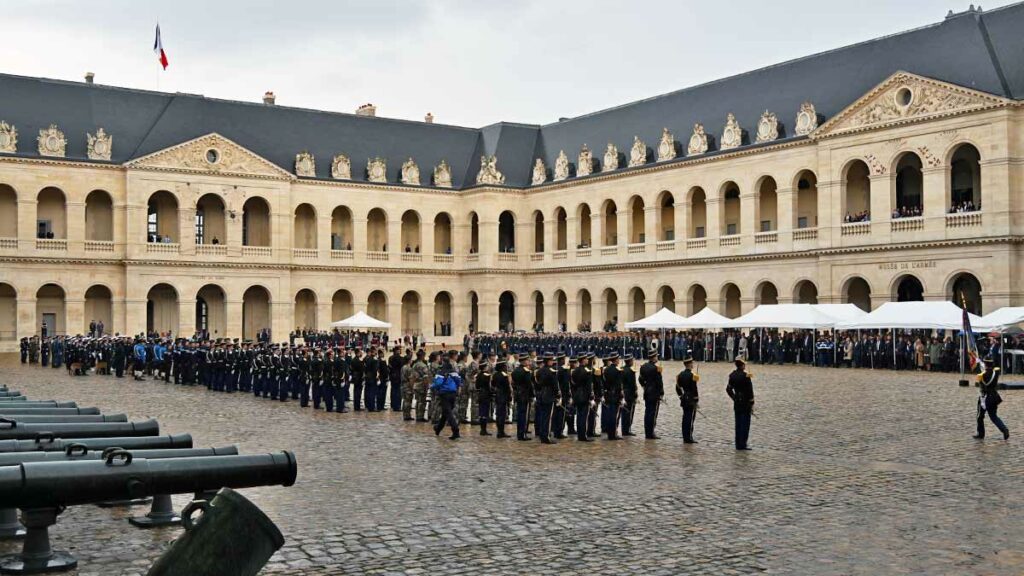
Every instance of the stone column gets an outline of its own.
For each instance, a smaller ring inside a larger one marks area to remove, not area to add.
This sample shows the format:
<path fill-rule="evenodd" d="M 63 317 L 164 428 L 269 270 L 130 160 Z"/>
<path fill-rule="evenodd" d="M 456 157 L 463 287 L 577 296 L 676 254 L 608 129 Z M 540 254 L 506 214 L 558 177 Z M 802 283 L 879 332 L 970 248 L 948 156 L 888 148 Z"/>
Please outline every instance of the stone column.
<path fill-rule="evenodd" d="M 944 235 L 945 227 L 945 215 L 949 204 L 946 171 L 944 167 L 940 166 L 932 168 L 925 167 L 922 174 L 922 191 L 923 215 L 925 219 L 925 231 L 930 236 Z"/>
<path fill-rule="evenodd" d="M 617 305 L 618 327 L 620 330 L 624 329 L 624 324 L 631 319 L 632 305 L 632 301 L 627 291 L 625 295 L 619 298 Z"/>
<path fill-rule="evenodd" d="M 26 197 L 28 194 L 20 194 L 17 201 L 18 217 L 18 228 L 17 230 L 20 250 L 25 251 L 30 250 L 35 251 L 35 241 L 37 226 L 37 202 L 35 197 Z M 35 334 L 34 329 L 29 335 Z"/>
<path fill-rule="evenodd" d="M 676 241 L 682 241 L 690 237 L 690 213 L 691 205 L 688 200 L 683 202 L 675 202 L 674 207 L 674 231 Z"/>
<path fill-rule="evenodd" d="M 576 248 L 580 243 L 581 239 L 579 219 L 576 215 L 570 216 L 567 215 L 566 226 L 566 250 L 574 254 Z"/>
<path fill-rule="evenodd" d="M 387 244 L 387 252 L 392 253 L 399 253 L 404 252 L 404 245 L 401 234 L 402 223 L 400 219 L 398 220 L 387 220 L 386 223 L 387 228 L 386 232 Z"/>
<path fill-rule="evenodd" d="M 551 297 L 549 299 L 547 296 L 543 304 L 544 312 L 544 317 L 543 322 L 545 331 L 552 332 L 556 332 L 558 324 L 558 305 L 557 298 Z"/>
<path fill-rule="evenodd" d="M 225 302 L 226 326 L 225 328 L 227 337 L 232 338 L 242 338 L 244 329 L 243 324 L 243 303 L 242 299 L 227 299 Z"/>
<path fill-rule="evenodd" d="M 435 251 L 435 225 L 433 221 L 421 222 L 420 227 L 420 236 L 421 234 L 420 249 L 421 253 L 424 254 L 424 260 L 430 259 L 434 253 L 444 253 L 445 247 L 443 246 L 439 247 L 439 250 Z"/>
<path fill-rule="evenodd" d="M 576 296 L 571 296 L 567 293 L 566 308 L 566 321 L 567 331 L 572 332 L 576 332 L 580 321 L 579 303 Z"/>
<path fill-rule="evenodd" d="M 329 330 L 330 326 L 333 304 L 333 299 L 323 299 L 318 296 L 316 307 L 316 325 L 318 330 Z"/>
<path fill-rule="evenodd" d="M 133 336 L 145 332 L 146 328 L 147 314 L 147 300 L 144 295 L 142 299 L 125 299 L 125 309 L 126 323 L 124 329 L 124 335 Z"/>
<path fill-rule="evenodd" d="M 69 253 L 80 253 L 84 251 L 84 245 L 86 233 L 85 224 L 85 202 L 66 202 L 66 236 L 68 243 L 68 249 Z"/>
<path fill-rule="evenodd" d="M 619 246 L 625 246 L 631 242 L 630 231 L 630 223 L 631 211 L 627 209 L 619 209 L 616 211 L 617 227 L 617 233 L 616 244 Z"/>
<path fill-rule="evenodd" d="M 278 301 L 272 300 L 270 304 L 271 330 L 271 337 L 272 341 L 277 342 L 286 341 L 289 333 L 295 327 L 294 318 L 294 302 L 291 300 Z"/>
<path fill-rule="evenodd" d="M 705 225 L 705 238 L 717 238 L 722 235 L 722 225 L 723 219 L 721 213 L 722 209 L 722 205 L 718 197 L 707 197 L 705 203 L 706 210 Z"/>
<path fill-rule="evenodd" d="M 872 174 L 870 178 L 870 195 L 872 236 L 876 242 L 889 238 L 890 233 L 890 225 L 893 202 L 892 197 L 894 185 L 894 179 L 887 174 Z"/>
<path fill-rule="evenodd" d="M 601 212 L 591 212 L 591 243 L 592 247 L 597 248 L 603 246 L 605 233 L 604 228 L 604 221 Z"/>
<path fill-rule="evenodd" d="M 421 299 L 420 306 L 420 329 L 425 338 L 430 339 L 434 339 L 436 321 L 435 314 L 434 304 L 433 300 L 427 301 Z M 453 325 L 453 336 L 460 334 Z"/>
<path fill-rule="evenodd" d="M 517 299 L 515 305 L 514 318 L 516 329 L 528 330 L 533 322 L 533 308 L 528 302 L 528 298 L 521 295 Z"/>
<path fill-rule="evenodd" d="M 787 233 L 797 229 L 798 205 L 798 190 L 788 187 L 786 188 L 779 188 L 776 190 L 777 198 L 777 230 L 783 233 Z"/>
<path fill-rule="evenodd" d="M 195 333 L 196 329 L 195 321 L 196 311 L 196 300 L 194 299 L 179 299 L 178 324 L 177 330 L 174 336 L 190 337 Z"/>
<path fill-rule="evenodd" d="M 649 244 L 653 244 L 661 240 L 660 229 L 661 230 L 658 206 L 653 205 L 644 207 L 645 237 L 645 243 Z"/>
<path fill-rule="evenodd" d="M 556 234 L 557 220 L 555 219 L 545 219 L 544 224 L 544 253 L 550 253 L 557 250 Z"/>
<path fill-rule="evenodd" d="M 178 214 L 179 218 L 179 229 L 181 254 L 186 255 L 195 255 L 195 220 L 196 210 L 194 205 L 183 207 L 179 206 Z"/>
<path fill-rule="evenodd" d="M 760 224 L 758 216 L 758 204 L 760 200 L 758 196 L 751 191 L 740 196 L 740 224 L 737 230 L 737 234 L 744 236 L 743 245 L 753 245 L 753 235 L 760 231 Z"/>
<path fill-rule="evenodd" d="M 65 334 L 70 335 L 87 334 L 88 330 L 87 323 L 85 319 L 85 299 L 73 299 L 65 298 Z"/>
<path fill-rule="evenodd" d="M 35 296 L 21 296 L 19 292 L 16 302 L 17 311 L 16 326 L 16 337 L 19 339 L 23 337 L 30 337 L 37 334 L 39 328 L 36 324 L 36 318 L 37 314 L 36 305 L 37 302 Z"/>
<path fill-rule="evenodd" d="M 328 216 L 317 216 L 317 247 L 319 251 L 318 256 L 321 258 L 329 258 L 331 249 L 333 248 L 331 240 L 332 226 L 332 218 L 329 214 Z"/>

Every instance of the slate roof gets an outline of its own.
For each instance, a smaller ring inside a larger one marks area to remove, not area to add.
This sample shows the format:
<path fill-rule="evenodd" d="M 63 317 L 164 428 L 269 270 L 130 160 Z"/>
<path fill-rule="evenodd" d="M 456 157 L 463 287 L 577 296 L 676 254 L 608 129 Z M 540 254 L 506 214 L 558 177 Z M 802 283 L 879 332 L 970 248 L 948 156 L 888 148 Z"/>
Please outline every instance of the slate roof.
<path fill-rule="evenodd" d="M 702 123 L 715 144 L 730 111 L 752 136 L 763 110 L 775 111 L 781 124 L 780 138 L 792 137 L 792 125 L 802 102 L 812 101 L 823 120 L 830 118 L 896 71 L 901 70 L 1013 99 L 1024 99 L 1024 2 L 997 9 L 952 15 L 937 24 L 825 52 L 594 113 L 542 126 L 502 122 L 481 129 L 224 100 L 180 93 L 170 94 L 82 83 L 0 74 L 0 118 L 19 130 L 18 156 L 37 156 L 35 136 L 53 122 L 68 136 L 68 159 L 86 160 L 86 134 L 102 126 L 114 139 L 112 163 L 122 163 L 215 131 L 293 173 L 295 153 L 307 150 L 315 154 L 318 177 L 329 178 L 331 157 L 341 152 L 351 157 L 354 180 L 365 180 L 366 159 L 381 155 L 387 160 L 389 182 L 398 182 L 401 164 L 409 157 L 416 159 L 426 184 L 434 166 L 444 158 L 451 164 L 454 188 L 474 187 L 481 154 L 495 154 L 508 186 L 529 187 L 534 157 L 543 158 L 550 172 L 561 149 L 574 163 L 580 147 L 586 142 L 599 160 L 607 143 L 612 141 L 627 158 L 635 134 L 655 149 L 664 126 L 669 128 L 684 147 L 695 123 Z"/>

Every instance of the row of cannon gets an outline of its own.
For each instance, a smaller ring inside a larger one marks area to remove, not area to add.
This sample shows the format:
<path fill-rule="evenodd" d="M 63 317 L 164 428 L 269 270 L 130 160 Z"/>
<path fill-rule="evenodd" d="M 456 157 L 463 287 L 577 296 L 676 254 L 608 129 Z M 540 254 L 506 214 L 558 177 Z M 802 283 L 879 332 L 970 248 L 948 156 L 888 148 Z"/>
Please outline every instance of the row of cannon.
<path fill-rule="evenodd" d="M 21 552 L 0 557 L 0 574 L 35 574 L 76 569 L 78 561 L 71 553 L 52 549 L 48 531 L 67 507 L 84 505 L 119 506 L 150 503 L 150 512 L 127 520 L 138 528 L 180 525 L 186 529 L 151 567 L 147 576 L 254 576 L 285 542 L 282 533 L 264 513 L 233 489 L 278 485 L 293 486 L 297 476 L 297 461 L 289 451 L 242 455 L 236 446 L 196 448 L 190 434 L 162 434 L 157 420 L 130 421 L 125 414 L 104 414 L 96 407 L 80 407 L 73 401 L 33 400 L 0 386 L 0 539 L 24 539 Z M 171 495 L 192 493 L 193 499 L 179 514 L 174 510 Z"/>

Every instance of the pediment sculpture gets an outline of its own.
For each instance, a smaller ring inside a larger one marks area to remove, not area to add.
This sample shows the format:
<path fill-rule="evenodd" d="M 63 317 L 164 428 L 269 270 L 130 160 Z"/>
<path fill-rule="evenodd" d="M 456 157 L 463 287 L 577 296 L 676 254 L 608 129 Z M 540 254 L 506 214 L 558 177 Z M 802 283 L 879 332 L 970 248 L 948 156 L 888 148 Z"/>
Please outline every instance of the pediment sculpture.
<path fill-rule="evenodd" d="M 65 157 L 67 141 L 63 132 L 59 130 L 55 124 L 51 124 L 46 130 L 40 130 L 38 138 L 38 151 L 41 156 L 58 157 Z"/>
<path fill-rule="evenodd" d="M 351 163 L 349 158 L 343 154 L 335 155 L 332 161 L 331 172 L 332 178 L 340 180 L 351 180 Z"/>
<path fill-rule="evenodd" d="M 102 127 L 97 130 L 95 135 L 87 133 L 87 155 L 90 160 L 99 160 L 110 161 L 112 152 L 112 137 L 106 133 Z"/>
<path fill-rule="evenodd" d="M 556 160 L 554 172 L 554 180 L 559 181 L 567 179 L 570 174 L 570 169 L 569 162 L 564 150 L 561 150 Z"/>
<path fill-rule="evenodd" d="M 0 153 L 16 153 L 17 135 L 17 131 L 15 127 L 6 123 L 7 122 L 0 121 Z"/>
<path fill-rule="evenodd" d="M 407 161 L 403 163 L 401 170 L 401 183 L 408 185 L 420 185 L 420 174 L 418 166 L 411 157 Z"/>
<path fill-rule="evenodd" d="M 775 114 L 766 110 L 762 115 L 758 123 L 756 138 L 756 143 L 761 143 L 771 141 L 778 138 L 778 121 Z"/>
<path fill-rule="evenodd" d="M 297 176 L 304 177 L 316 177 L 315 158 L 309 151 L 304 151 L 297 154 L 295 160 L 295 172 Z"/>
<path fill-rule="evenodd" d="M 742 146 L 742 130 L 735 117 L 732 113 L 728 113 L 727 120 L 723 133 L 721 143 L 719 149 L 726 150 L 736 148 Z"/>
<path fill-rule="evenodd" d="M 433 173 L 433 184 L 438 187 L 448 188 L 452 187 L 451 169 L 446 160 L 442 159 L 439 165 L 435 166 Z"/>
<path fill-rule="evenodd" d="M 583 144 L 578 157 L 577 170 L 577 176 L 587 176 L 593 174 L 593 160 L 592 153 L 587 144 Z"/>
<path fill-rule="evenodd" d="M 658 148 L 657 162 L 660 162 L 674 159 L 676 157 L 676 153 L 674 136 L 667 128 L 664 128 Z"/>
<path fill-rule="evenodd" d="M 619 165 L 619 160 L 618 149 L 613 143 L 609 142 L 604 155 L 604 161 L 601 172 L 613 171 L 618 169 Z"/>
<path fill-rule="evenodd" d="M 809 134 L 817 128 L 818 124 L 818 119 L 814 105 L 810 102 L 805 102 L 801 104 L 796 120 L 795 127 L 795 134 L 800 136 Z"/>
<path fill-rule="evenodd" d="M 689 141 L 687 151 L 687 155 L 699 155 L 707 152 L 708 148 L 708 140 L 703 124 L 697 123 L 694 126 L 694 130 Z"/>
<path fill-rule="evenodd" d="M 505 182 L 505 176 L 496 168 L 497 159 L 495 155 L 488 156 L 484 154 L 481 158 L 481 167 L 478 173 L 476 181 L 477 184 L 492 185 L 503 185 Z"/>
<path fill-rule="evenodd" d="M 382 183 L 387 183 L 386 160 L 380 157 L 375 157 L 367 160 L 367 179 L 369 182 Z"/>
<path fill-rule="evenodd" d="M 630 153 L 630 159 L 628 165 L 630 167 L 636 167 L 645 164 L 647 160 L 647 146 L 638 136 L 634 136 L 634 141 Z"/>
<path fill-rule="evenodd" d="M 531 184 L 536 185 L 542 184 L 547 180 L 546 167 L 543 160 L 540 158 L 536 158 L 532 173 Z"/>

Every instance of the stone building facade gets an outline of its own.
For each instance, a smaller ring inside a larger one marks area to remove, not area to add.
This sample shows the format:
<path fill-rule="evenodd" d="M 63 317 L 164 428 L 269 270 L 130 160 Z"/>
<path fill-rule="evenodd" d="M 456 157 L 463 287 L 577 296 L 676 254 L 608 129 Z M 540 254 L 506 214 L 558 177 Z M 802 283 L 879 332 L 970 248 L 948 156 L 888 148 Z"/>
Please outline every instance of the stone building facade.
<path fill-rule="evenodd" d="M 674 114 L 640 109 L 655 129 L 643 133 L 618 109 L 549 126 L 497 125 L 479 130 L 355 115 L 299 111 L 272 104 L 243 104 L 122 90 L 94 85 L 0 76 L 0 347 L 11 350 L 19 337 L 40 333 L 84 333 L 91 321 L 103 321 L 107 332 L 151 331 L 249 338 L 268 327 L 277 341 L 297 326 L 322 328 L 360 309 L 396 325 L 395 333 L 423 333 L 431 341 L 456 341 L 468 329 L 591 327 L 643 317 L 664 306 L 688 316 L 706 305 L 733 318 L 761 303 L 853 302 L 867 310 L 892 299 L 963 300 L 977 313 L 1024 303 L 1021 254 L 1024 165 L 1024 113 L 1012 77 L 1004 76 L 999 89 L 943 72 L 925 62 L 887 71 L 854 97 L 787 94 L 789 108 L 715 117 L 705 110 Z M 408 139 L 438 152 L 403 150 L 402 139 L 364 164 L 342 139 L 419 131 Z M 999 41 L 990 13 L 970 12 L 903 36 L 966 34 L 989 21 L 989 35 Z M 352 123 L 362 131 L 323 132 L 306 118 Z M 598 121 L 621 135 L 605 150 L 595 138 Z M 162 127 L 175 112 L 193 123 L 180 131 Z M 90 115 L 66 118 L 83 97 L 93 103 Z M 763 109 L 758 93 L 744 93 L 746 109 Z M 154 99 L 153 120 L 130 107 Z M 115 98 L 129 99 L 106 117 L 98 110 Z M 1023 8 L 1002 9 L 999 19 L 1024 19 Z M 826 54 L 782 65 L 801 70 Z M 739 92 L 750 77 L 722 80 Z M 315 131 L 326 143 L 299 144 Z M 677 96 L 696 99 L 703 86 Z"/>

